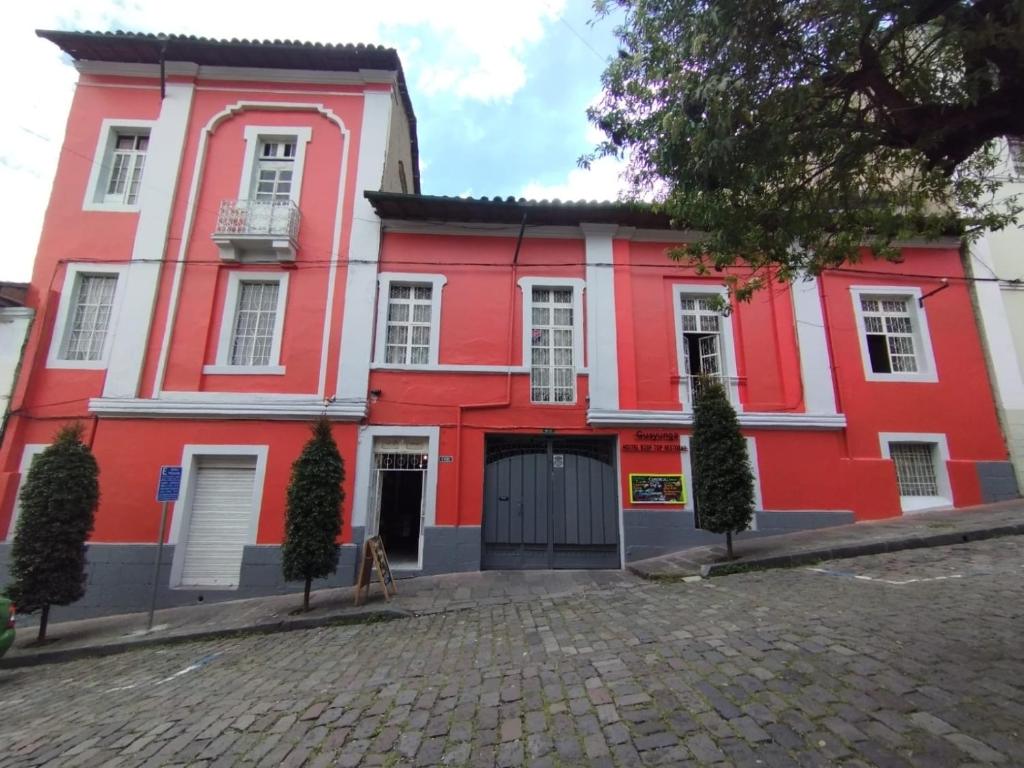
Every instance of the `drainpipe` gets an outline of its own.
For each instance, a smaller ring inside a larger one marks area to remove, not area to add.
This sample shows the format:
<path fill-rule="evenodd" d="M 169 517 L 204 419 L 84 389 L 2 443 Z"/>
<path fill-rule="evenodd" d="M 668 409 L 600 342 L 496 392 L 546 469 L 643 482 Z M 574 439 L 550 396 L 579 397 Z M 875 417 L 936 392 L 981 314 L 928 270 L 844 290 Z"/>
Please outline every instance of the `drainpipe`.
<path fill-rule="evenodd" d="M 462 450 L 463 418 L 465 411 L 509 407 L 511 403 L 511 397 L 515 310 L 516 280 L 518 259 L 527 223 L 527 210 L 524 209 L 511 266 L 509 286 L 509 298 L 510 314 L 507 338 L 507 355 L 508 369 L 506 375 L 506 391 L 504 399 L 500 401 L 457 405 L 456 434 L 456 463 L 455 472 L 456 494 L 456 524 L 461 526 L 462 514 L 462 495 L 461 480 L 463 459 Z"/>

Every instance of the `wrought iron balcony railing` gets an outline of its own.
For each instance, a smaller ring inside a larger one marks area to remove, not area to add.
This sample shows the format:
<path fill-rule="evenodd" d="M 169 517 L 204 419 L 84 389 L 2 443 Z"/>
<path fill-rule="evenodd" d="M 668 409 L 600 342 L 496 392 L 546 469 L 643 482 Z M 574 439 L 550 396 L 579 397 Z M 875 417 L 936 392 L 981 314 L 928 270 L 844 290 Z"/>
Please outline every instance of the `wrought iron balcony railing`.
<path fill-rule="evenodd" d="M 299 209 L 292 200 L 276 202 L 243 199 L 241 200 L 223 200 L 220 206 L 215 234 L 248 235 L 271 235 L 295 239 L 298 233 L 300 218 Z"/>
<path fill-rule="evenodd" d="M 215 230 L 212 237 L 221 249 L 222 259 L 237 260 L 247 251 L 273 251 L 280 260 L 294 260 L 301 215 L 298 208 L 292 200 L 274 202 L 246 199 L 221 201 Z"/>

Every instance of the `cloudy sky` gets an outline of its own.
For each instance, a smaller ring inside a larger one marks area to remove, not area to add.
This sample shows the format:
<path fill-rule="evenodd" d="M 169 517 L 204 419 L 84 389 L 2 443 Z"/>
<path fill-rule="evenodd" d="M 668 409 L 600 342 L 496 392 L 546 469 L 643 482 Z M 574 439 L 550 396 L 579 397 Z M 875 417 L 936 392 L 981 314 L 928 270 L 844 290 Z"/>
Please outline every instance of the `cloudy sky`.
<path fill-rule="evenodd" d="M 0 31 L 0 87 L 8 118 L 0 122 L 0 196 L 8 244 L 0 260 L 0 280 L 28 280 L 77 75 L 53 45 L 34 37 L 35 28 L 161 32 L 221 37 L 376 43 L 396 47 L 402 58 L 418 120 L 423 193 L 430 194 L 575 199 L 615 199 L 621 187 L 618 164 L 603 159 L 587 172 L 577 168 L 576 158 L 593 147 L 599 136 L 586 120 L 584 108 L 600 94 L 600 75 L 614 48 L 612 19 L 593 22 L 591 0 L 519 0 L 514 3 L 493 3 L 486 0 L 337 0 L 331 3 L 314 0 L 228 2 L 224 0 L 64 0 L 37 0 L 8 4 Z"/>

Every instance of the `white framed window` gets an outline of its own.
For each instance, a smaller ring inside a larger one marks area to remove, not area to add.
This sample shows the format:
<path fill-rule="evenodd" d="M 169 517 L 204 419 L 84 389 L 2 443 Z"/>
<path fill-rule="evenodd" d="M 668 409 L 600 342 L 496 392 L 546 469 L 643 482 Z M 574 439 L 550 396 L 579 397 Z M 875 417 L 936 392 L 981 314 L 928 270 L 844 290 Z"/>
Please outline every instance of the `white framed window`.
<path fill-rule="evenodd" d="M 306 145 L 312 139 L 312 129 L 308 127 L 246 126 L 244 132 L 246 147 L 238 199 L 270 204 L 299 203 Z"/>
<path fill-rule="evenodd" d="M 685 411 L 691 411 L 703 377 L 717 379 L 726 390 L 734 406 L 740 411 L 734 337 L 731 320 L 718 307 L 727 297 L 727 289 L 723 286 L 691 285 L 680 284 L 673 286 L 673 309 L 680 380 L 679 397 Z"/>
<path fill-rule="evenodd" d="M 54 368 L 102 369 L 106 367 L 110 352 L 112 332 L 115 327 L 123 292 L 120 285 L 127 266 L 72 264 L 67 268 L 46 366 Z"/>
<path fill-rule="evenodd" d="M 379 273 L 378 278 L 379 291 L 378 296 L 377 333 L 374 354 L 374 364 L 381 367 L 411 368 L 438 367 L 442 289 L 448 279 L 442 275 L 411 273 Z"/>
<path fill-rule="evenodd" d="M 947 467 L 950 456 L 945 434 L 929 433 L 880 433 L 880 444 L 882 457 L 894 463 L 902 512 L 909 513 L 953 506 L 953 500 Z"/>
<path fill-rule="evenodd" d="M 215 365 L 204 366 L 204 374 L 283 374 L 286 368 L 279 363 L 283 332 L 288 282 L 288 274 L 283 272 L 232 271 L 229 276 Z"/>
<path fill-rule="evenodd" d="M 107 119 L 103 121 L 86 191 L 83 209 L 109 211 L 138 211 L 141 202 L 146 161 L 149 150 L 149 136 L 155 121 Z"/>
<path fill-rule="evenodd" d="M 523 292 L 523 349 L 524 365 L 530 374 L 531 402 L 546 404 L 574 404 L 576 400 L 576 375 L 584 368 L 583 351 L 583 311 L 582 302 L 585 283 L 581 279 L 551 278 L 520 278 L 519 284 Z"/>
<path fill-rule="evenodd" d="M 858 336 L 866 378 L 871 381 L 909 381 L 932 382 L 938 381 L 924 307 L 920 306 L 921 289 L 910 287 L 852 286 L 851 290 L 856 318 Z"/>

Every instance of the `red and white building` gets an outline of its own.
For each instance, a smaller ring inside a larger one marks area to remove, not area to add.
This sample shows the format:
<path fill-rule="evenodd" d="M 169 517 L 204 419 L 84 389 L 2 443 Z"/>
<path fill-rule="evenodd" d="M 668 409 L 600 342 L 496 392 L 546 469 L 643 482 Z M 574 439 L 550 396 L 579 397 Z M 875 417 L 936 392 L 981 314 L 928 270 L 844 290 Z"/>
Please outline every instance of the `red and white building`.
<path fill-rule="evenodd" d="M 694 381 L 699 373 L 721 376 L 738 411 L 758 485 L 754 535 L 966 505 L 1016 495 L 956 240 L 905 244 L 901 263 L 871 261 L 793 285 L 773 285 L 725 316 L 708 299 L 726 292 L 720 277 L 703 277 L 666 259 L 666 249 L 692 239 L 652 213 L 624 205 L 446 198 L 420 195 L 415 120 L 397 53 L 377 47 L 235 42 L 125 34 L 40 32 L 72 57 L 81 72 L 27 302 L 36 314 L 0 455 L 0 528 L 10 541 L 24 472 L 61 423 L 80 419 L 101 468 L 102 495 L 89 554 L 89 590 L 77 613 L 137 609 L 145 604 L 161 513 L 153 495 L 160 465 L 183 466 L 183 493 L 172 509 L 160 579 L 162 605 L 283 591 L 280 562 L 286 484 L 314 417 L 327 414 L 346 464 L 341 565 L 331 584 L 352 583 L 358 546 L 367 534 L 382 533 L 396 571 L 431 573 L 497 568 L 621 567 L 625 562 L 710 540 L 695 527 L 689 454 Z"/>

